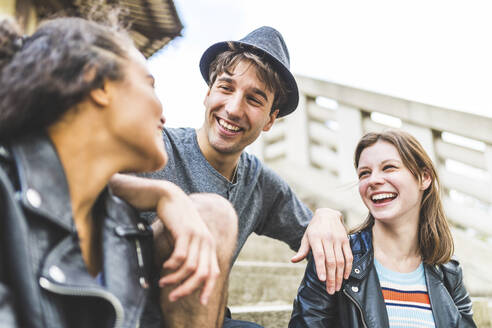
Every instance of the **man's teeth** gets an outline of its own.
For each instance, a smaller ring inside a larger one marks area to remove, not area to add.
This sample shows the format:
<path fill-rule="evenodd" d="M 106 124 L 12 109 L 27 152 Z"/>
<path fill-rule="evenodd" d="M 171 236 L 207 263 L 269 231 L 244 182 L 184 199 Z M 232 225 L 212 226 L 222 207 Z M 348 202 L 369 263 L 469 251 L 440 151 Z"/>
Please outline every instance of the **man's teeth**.
<path fill-rule="evenodd" d="M 221 126 L 227 129 L 232 131 L 236 131 L 236 132 L 240 130 L 240 128 L 236 126 L 234 126 L 228 123 L 221 119 L 218 120 L 218 121 Z"/>
<path fill-rule="evenodd" d="M 375 201 L 389 198 L 393 198 L 396 197 L 396 194 L 392 193 L 383 193 L 381 194 L 377 194 L 373 196 L 372 195 L 372 200 Z"/>

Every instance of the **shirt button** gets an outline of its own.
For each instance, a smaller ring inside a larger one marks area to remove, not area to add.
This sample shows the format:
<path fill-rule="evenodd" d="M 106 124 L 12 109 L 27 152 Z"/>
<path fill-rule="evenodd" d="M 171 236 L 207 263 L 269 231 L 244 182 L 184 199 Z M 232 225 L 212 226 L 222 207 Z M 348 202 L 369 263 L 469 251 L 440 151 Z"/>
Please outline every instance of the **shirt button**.
<path fill-rule="evenodd" d="M 352 286 L 351 288 L 353 292 L 358 292 L 359 290 L 360 289 L 356 286 Z"/>
<path fill-rule="evenodd" d="M 359 274 L 360 273 L 360 269 L 356 268 L 355 270 L 354 268 L 354 272 L 357 274 Z"/>
<path fill-rule="evenodd" d="M 28 189 L 26 192 L 26 197 L 31 206 L 35 207 L 33 208 L 38 208 L 40 207 L 42 202 L 40 194 L 35 190 L 33 189 Z"/>

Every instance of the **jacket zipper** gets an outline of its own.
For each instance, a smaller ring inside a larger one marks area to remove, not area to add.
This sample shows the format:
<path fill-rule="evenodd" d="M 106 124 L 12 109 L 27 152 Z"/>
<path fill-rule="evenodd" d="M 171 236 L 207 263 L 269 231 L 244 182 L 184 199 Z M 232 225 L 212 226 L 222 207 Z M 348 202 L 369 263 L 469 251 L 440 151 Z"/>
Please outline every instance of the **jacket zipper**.
<path fill-rule="evenodd" d="M 78 296 L 83 296 L 100 297 L 108 301 L 113 307 L 115 311 L 116 317 L 115 321 L 114 328 L 118 328 L 122 326 L 124 317 L 124 311 L 123 307 L 121 303 L 115 296 L 108 292 L 103 290 L 77 288 L 60 286 L 51 282 L 47 279 L 42 276 L 39 281 L 40 285 L 45 289 L 52 292 L 63 295 Z"/>
<path fill-rule="evenodd" d="M 365 321 L 364 317 L 363 312 L 360 306 L 353 297 L 349 295 L 346 291 L 347 290 L 343 290 L 344 294 L 354 303 L 360 312 L 361 316 L 361 320 L 362 320 L 363 327 L 367 328 L 368 327 Z"/>

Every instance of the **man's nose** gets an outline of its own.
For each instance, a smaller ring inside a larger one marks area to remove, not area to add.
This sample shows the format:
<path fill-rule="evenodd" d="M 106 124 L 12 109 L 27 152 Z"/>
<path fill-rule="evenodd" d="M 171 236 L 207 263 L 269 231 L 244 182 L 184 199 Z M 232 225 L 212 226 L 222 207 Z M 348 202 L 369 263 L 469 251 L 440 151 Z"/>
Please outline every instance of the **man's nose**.
<path fill-rule="evenodd" d="M 242 116 L 243 108 L 243 98 L 241 94 L 234 94 L 229 98 L 226 104 L 225 109 L 227 113 L 230 117 L 236 117 L 238 118 Z"/>

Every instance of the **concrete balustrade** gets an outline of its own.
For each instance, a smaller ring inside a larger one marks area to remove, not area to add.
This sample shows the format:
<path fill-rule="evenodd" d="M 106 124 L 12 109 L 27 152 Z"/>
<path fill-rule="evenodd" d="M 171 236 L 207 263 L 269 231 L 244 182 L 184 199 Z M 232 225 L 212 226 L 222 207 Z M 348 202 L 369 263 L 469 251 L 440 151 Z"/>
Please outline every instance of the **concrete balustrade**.
<path fill-rule="evenodd" d="M 294 114 L 280 120 L 278 132 L 272 131 L 270 136 L 266 134 L 256 142 L 267 163 L 273 164 L 281 161 L 298 166 L 301 173 L 313 170 L 318 173 L 327 175 L 333 181 L 331 185 L 333 191 L 342 186 L 355 184 L 357 180 L 353 166 L 352 158 L 356 143 L 366 131 L 379 131 L 396 126 L 414 135 L 422 144 L 436 164 L 442 183 L 445 202 L 450 220 L 459 227 L 473 229 L 492 238 L 492 126 L 492 119 L 433 106 L 301 76 L 297 76 L 301 96 L 300 107 Z M 473 142 L 484 145 L 483 149 L 451 142 L 442 138 L 444 133 L 451 134 L 469 139 Z M 453 195 L 454 191 L 467 198 L 475 200 L 477 205 L 470 207 L 470 202 L 462 203 Z M 389 125 L 371 118 L 375 113 L 380 116 L 387 115 L 394 121 Z M 461 165 L 461 172 L 447 168 L 450 161 Z M 356 217 L 359 213 L 348 208 L 341 208 L 351 217 Z M 316 101 L 320 97 L 330 100 L 331 106 L 323 106 L 321 101 Z M 318 180 L 308 182 L 311 186 L 321 184 Z M 359 199 L 351 199 L 347 203 L 354 204 Z M 466 168 L 473 168 L 476 174 Z"/>
<path fill-rule="evenodd" d="M 419 103 L 297 75 L 301 95 L 300 105 L 295 113 L 277 121 L 270 132 L 264 134 L 248 149 L 261 158 L 287 181 L 301 198 L 313 208 L 322 207 L 336 208 L 342 212 L 348 226 L 353 227 L 361 222 L 367 215 L 367 210 L 360 199 L 357 188 L 357 178 L 353 164 L 353 153 L 357 142 L 364 133 L 398 127 L 414 135 L 421 143 L 436 165 L 441 181 L 444 207 L 451 225 L 455 243 L 455 252 L 464 269 L 465 284 L 474 301 L 475 319 L 479 327 L 491 327 L 492 309 L 492 250 L 492 119 Z M 290 314 L 290 306 L 303 272 L 302 266 L 289 266 L 287 262 L 292 253 L 286 246 L 263 238 L 254 237 L 246 244 L 244 253 L 239 259 L 240 265 L 233 270 L 230 293 L 235 317 L 259 322 L 267 327 L 286 327 Z M 257 281 L 259 285 L 243 287 L 243 281 Z"/>

